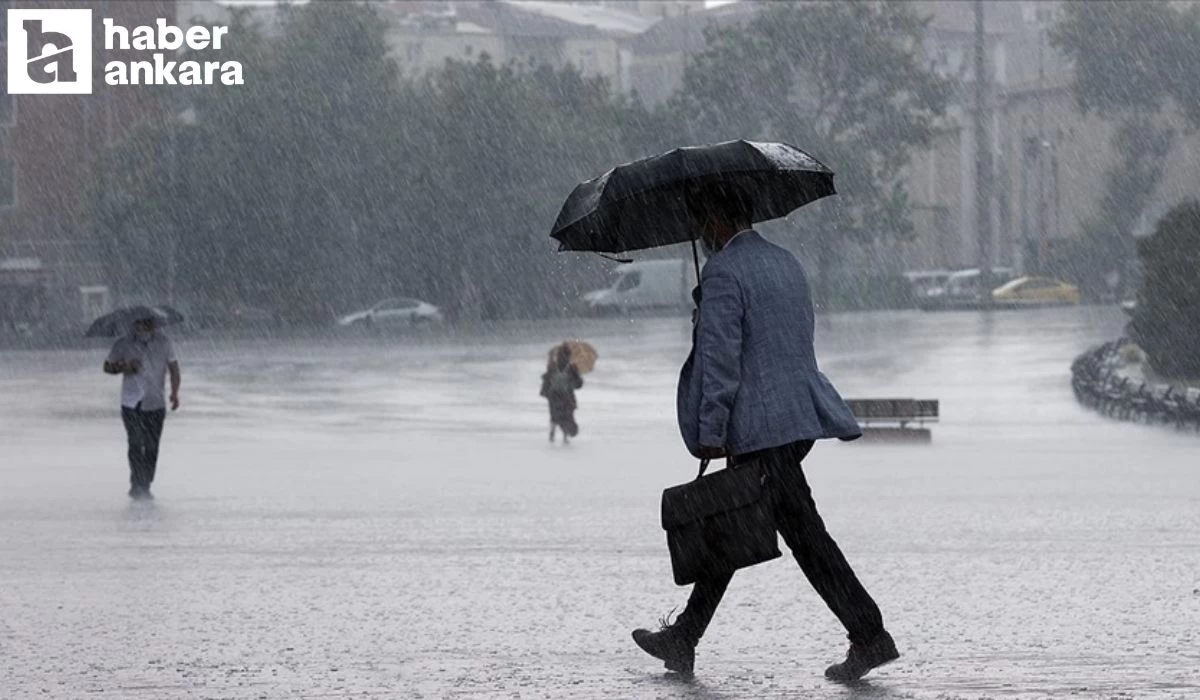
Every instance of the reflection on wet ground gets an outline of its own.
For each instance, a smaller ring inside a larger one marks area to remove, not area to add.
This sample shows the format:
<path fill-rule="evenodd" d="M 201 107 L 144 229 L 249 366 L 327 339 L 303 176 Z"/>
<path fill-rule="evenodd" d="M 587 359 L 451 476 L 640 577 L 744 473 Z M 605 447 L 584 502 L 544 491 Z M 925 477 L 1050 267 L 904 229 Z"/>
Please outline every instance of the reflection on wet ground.
<path fill-rule="evenodd" d="M 668 678 L 632 645 L 627 634 L 684 602 L 687 590 L 673 586 L 657 510 L 660 490 L 693 474 L 673 424 L 674 381 L 689 338 L 685 319 L 640 319 L 512 326 L 496 333 L 274 340 L 183 338 L 184 408 L 167 423 L 156 502 L 131 505 L 124 496 L 123 437 L 116 409 L 117 384 L 97 371 L 105 349 L 0 355 L 0 697 L 200 698 L 505 696 L 734 698 L 753 697 L 882 698 L 1194 697 L 1200 694 L 1200 444 L 1194 435 L 1106 420 L 1074 404 L 1067 369 L 1076 353 L 1121 331 L 1119 311 L 1083 308 L 994 315 L 896 313 L 825 317 L 818 332 L 822 368 L 848 396 L 915 396 L 941 399 L 943 417 L 929 446 L 820 445 L 806 465 L 826 521 L 882 608 L 905 656 L 857 687 L 830 686 L 820 672 L 845 650 L 837 624 L 788 558 L 739 573 L 698 654 L 695 681 Z M 550 343 L 576 334 L 595 343 L 602 356 L 580 397 L 583 435 L 568 449 L 546 445 L 538 379 Z"/>

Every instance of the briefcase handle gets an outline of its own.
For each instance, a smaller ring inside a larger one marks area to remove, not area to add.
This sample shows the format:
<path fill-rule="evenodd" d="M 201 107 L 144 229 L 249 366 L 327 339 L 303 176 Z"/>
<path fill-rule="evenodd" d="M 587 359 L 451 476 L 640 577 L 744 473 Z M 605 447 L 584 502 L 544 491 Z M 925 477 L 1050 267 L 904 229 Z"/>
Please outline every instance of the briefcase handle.
<path fill-rule="evenodd" d="M 700 462 L 699 470 L 698 474 L 696 478 L 697 480 L 704 476 L 706 470 L 711 460 L 707 459 L 701 459 Z M 726 458 L 726 463 L 727 469 L 730 465 L 729 458 Z"/>

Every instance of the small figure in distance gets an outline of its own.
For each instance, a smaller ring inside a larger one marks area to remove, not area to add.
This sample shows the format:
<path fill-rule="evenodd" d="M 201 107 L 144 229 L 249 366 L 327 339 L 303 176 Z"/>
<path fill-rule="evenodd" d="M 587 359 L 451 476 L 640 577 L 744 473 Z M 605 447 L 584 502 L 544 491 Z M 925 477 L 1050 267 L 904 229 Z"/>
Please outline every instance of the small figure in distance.
<path fill-rule="evenodd" d="M 579 371 L 571 362 L 571 348 L 566 342 L 559 346 L 548 364 L 546 372 L 542 376 L 540 395 L 547 399 L 550 413 L 550 428 L 549 439 L 552 444 L 555 439 L 556 429 L 561 428 L 563 435 L 563 444 L 569 444 L 569 438 L 577 436 L 579 429 L 574 416 L 577 406 L 575 391 L 583 387 L 583 380 Z"/>

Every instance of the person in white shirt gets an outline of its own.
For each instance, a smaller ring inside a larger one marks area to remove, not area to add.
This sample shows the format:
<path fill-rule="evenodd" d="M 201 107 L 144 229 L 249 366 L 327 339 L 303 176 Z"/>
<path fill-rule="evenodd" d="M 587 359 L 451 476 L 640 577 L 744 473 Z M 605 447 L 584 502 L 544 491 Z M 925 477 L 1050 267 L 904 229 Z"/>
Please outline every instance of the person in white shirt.
<path fill-rule="evenodd" d="M 123 376 L 121 391 L 121 410 L 128 441 L 128 456 L 131 486 L 129 496 L 135 499 L 151 499 L 150 487 L 156 472 L 159 445 L 166 413 L 167 400 L 164 394 L 165 379 L 169 372 L 171 390 L 169 398 L 171 410 L 178 410 L 181 374 L 174 348 L 169 338 L 158 329 L 153 317 L 135 321 L 133 333 L 116 341 L 103 365 L 106 374 Z"/>

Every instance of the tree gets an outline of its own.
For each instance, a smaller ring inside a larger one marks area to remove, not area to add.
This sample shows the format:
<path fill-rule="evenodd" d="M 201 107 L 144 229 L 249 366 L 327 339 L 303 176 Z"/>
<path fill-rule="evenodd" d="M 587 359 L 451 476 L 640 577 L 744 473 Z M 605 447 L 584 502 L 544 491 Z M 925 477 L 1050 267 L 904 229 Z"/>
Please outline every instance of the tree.
<path fill-rule="evenodd" d="M 1117 125 L 1111 143 L 1117 159 L 1107 173 L 1103 197 L 1096 213 L 1084 224 L 1084 237 L 1090 247 L 1081 279 L 1087 287 L 1099 287 L 1098 277 L 1113 270 L 1121 271 L 1134 254 L 1132 231 L 1140 215 L 1150 204 L 1162 176 L 1163 164 L 1174 143 L 1177 131 L 1164 118 L 1172 109 L 1183 115 L 1191 129 L 1200 128 L 1200 94 L 1193 79 L 1193 67 L 1200 63 L 1200 10 L 1180 11 L 1164 0 L 1132 3 L 1109 1 L 1065 4 L 1063 16 L 1050 33 L 1051 41 L 1072 62 L 1074 69 L 1073 93 L 1082 113 L 1095 113 Z"/>
<path fill-rule="evenodd" d="M 1200 269 L 1200 201 L 1192 200 L 1175 207 L 1160 221 L 1154 234 L 1138 242 L 1137 249 L 1143 265 L 1143 281 L 1130 330 L 1133 337 L 1146 353 L 1149 362 L 1154 370 L 1168 377 L 1200 378 L 1200 279 L 1196 272 Z"/>
<path fill-rule="evenodd" d="M 902 3 L 837 2 L 770 5 L 747 25 L 706 31 L 707 46 L 686 69 L 683 86 L 670 107 L 686 117 L 693 141 L 757 138 L 788 141 L 808 150 L 838 173 L 838 196 L 814 206 L 820 215 L 801 217 L 800 232 L 819 241 L 848 237 L 864 241 L 880 236 L 909 237 L 913 232 L 903 174 L 914 148 L 929 144 L 937 117 L 944 113 L 952 85 L 929 70 L 920 45 L 927 22 Z"/>
<path fill-rule="evenodd" d="M 1118 156 L 1118 162 L 1107 170 L 1102 198 L 1096 212 L 1083 223 L 1084 256 L 1079 262 L 1075 275 L 1089 296 L 1099 297 L 1108 292 L 1105 276 L 1112 272 L 1125 273 L 1125 263 L 1136 256 L 1132 233 L 1140 216 L 1152 200 L 1163 174 L 1163 164 L 1175 140 L 1174 129 L 1157 122 L 1153 115 L 1138 112 L 1121 119 L 1112 138 L 1112 145 Z"/>
<path fill-rule="evenodd" d="M 639 103 L 613 95 L 605 79 L 584 77 L 577 69 L 493 63 L 487 56 L 474 63 L 451 62 L 419 80 L 403 80 L 387 53 L 382 20 L 370 5 L 358 3 L 287 5 L 280 38 L 267 40 L 239 13 L 224 58 L 242 60 L 248 84 L 236 89 L 217 86 L 194 94 L 195 126 L 170 125 L 147 129 L 111 154 L 114 174 L 97 192 L 93 212 L 105 235 L 122 254 L 112 261 L 113 276 L 127 286 L 154 291 L 164 260 L 149 236 L 179 241 L 180 293 L 186 298 L 254 303 L 283 310 L 296 320 L 326 321 L 332 313 L 392 295 L 420 296 L 466 317 L 538 316 L 559 313 L 571 306 L 582 285 L 597 283 L 599 264 L 579 257 L 556 255 L 548 234 L 559 205 L 576 182 L 594 176 L 635 154 L 650 141 L 644 130 L 659 123 Z"/>
<path fill-rule="evenodd" d="M 562 313 L 578 296 L 580 280 L 594 283 L 597 278 L 582 271 L 591 266 L 577 256 L 557 256 L 548 235 L 559 207 L 575 184 L 640 154 L 633 150 L 639 129 L 653 119 L 639 104 L 613 95 L 605 79 L 585 77 L 573 67 L 495 65 L 486 55 L 473 63 L 451 62 L 419 83 L 418 101 L 426 111 L 429 155 L 421 157 L 422 173 L 418 180 L 424 193 L 416 199 L 427 204 L 419 214 L 430 236 L 421 243 L 424 259 L 437 259 L 451 269 L 429 283 L 459 288 L 459 266 L 487 291 L 485 315 L 510 317 Z"/>
<path fill-rule="evenodd" d="M 141 132 L 111 155 L 122 177 L 103 182 L 97 196 L 96 219 L 137 270 L 116 266 L 116 276 L 127 288 L 156 290 L 161 284 L 142 285 L 142 277 L 159 275 L 163 262 L 153 250 L 173 247 L 180 264 L 179 287 L 184 298 L 193 301 L 238 301 L 275 307 L 297 318 L 323 319 L 371 287 L 380 288 L 388 256 L 380 249 L 393 219 L 386 207 L 395 195 L 398 157 L 389 125 L 405 110 L 395 67 L 388 57 L 382 29 L 372 8 L 358 4 L 316 3 L 287 11 L 280 40 L 268 41 L 248 24 L 245 13 L 235 17 L 223 58 L 242 60 L 249 84 L 236 88 L 214 86 L 194 94 L 195 127 L 174 122 Z"/>

